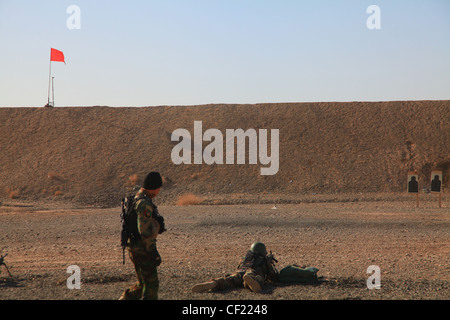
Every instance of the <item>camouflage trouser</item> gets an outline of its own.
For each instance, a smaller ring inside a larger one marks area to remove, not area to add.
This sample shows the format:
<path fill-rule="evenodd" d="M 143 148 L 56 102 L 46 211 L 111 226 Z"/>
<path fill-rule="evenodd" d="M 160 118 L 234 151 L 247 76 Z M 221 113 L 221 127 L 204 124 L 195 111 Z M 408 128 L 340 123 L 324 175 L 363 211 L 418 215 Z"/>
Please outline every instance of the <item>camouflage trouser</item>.
<path fill-rule="evenodd" d="M 154 260 L 154 256 L 149 253 L 145 252 L 135 252 L 130 250 L 129 252 L 130 258 L 134 265 L 138 281 L 135 285 L 125 291 L 124 298 L 130 300 L 140 299 L 141 297 L 145 300 L 157 300 L 158 296 L 159 282 L 157 272 L 157 267 Z"/>
<path fill-rule="evenodd" d="M 220 278 L 216 278 L 212 280 L 217 282 L 217 285 L 215 289 L 216 290 L 225 290 L 231 288 L 238 287 L 242 287 L 244 284 L 243 278 L 245 274 L 250 275 L 255 279 L 256 279 L 261 286 L 262 287 L 264 283 L 264 281 L 262 277 L 258 276 L 256 272 L 253 269 L 249 268 L 247 269 L 243 269 L 239 270 L 233 274 Z"/>

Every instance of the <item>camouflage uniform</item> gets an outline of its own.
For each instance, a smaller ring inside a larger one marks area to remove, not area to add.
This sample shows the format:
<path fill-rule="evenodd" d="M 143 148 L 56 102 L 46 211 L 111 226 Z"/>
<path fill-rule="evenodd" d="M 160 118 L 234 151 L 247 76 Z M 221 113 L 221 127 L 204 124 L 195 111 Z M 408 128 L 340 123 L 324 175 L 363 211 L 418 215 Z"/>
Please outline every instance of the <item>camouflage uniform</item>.
<path fill-rule="evenodd" d="M 250 250 L 241 260 L 237 268 L 236 272 L 231 275 L 227 275 L 224 277 L 216 278 L 208 282 L 194 286 L 193 291 L 196 292 L 203 292 L 209 289 L 217 290 L 218 291 L 243 286 L 255 292 L 259 292 L 266 281 L 277 281 L 278 273 L 272 263 L 271 259 L 266 256 Z"/>
<path fill-rule="evenodd" d="M 262 288 L 265 281 L 276 281 L 277 272 L 267 257 L 251 251 L 248 251 L 246 255 L 242 258 L 239 264 L 235 273 L 221 278 L 217 278 L 213 280 L 217 282 L 216 290 L 222 290 L 237 287 L 245 286 L 244 279 L 247 275 L 256 280 Z"/>
<path fill-rule="evenodd" d="M 135 285 L 125 291 L 121 298 L 126 300 L 139 299 L 141 298 L 147 300 L 151 299 L 155 301 L 158 297 L 159 281 L 157 271 L 157 267 L 161 263 L 161 258 L 156 248 L 156 239 L 161 225 L 152 217 L 154 206 L 150 199 L 143 195 L 142 189 L 135 196 L 136 201 L 135 208 L 137 215 L 137 224 L 141 239 L 137 239 L 133 243 L 129 243 L 128 249 L 130 258 L 134 265 L 138 281 Z"/>

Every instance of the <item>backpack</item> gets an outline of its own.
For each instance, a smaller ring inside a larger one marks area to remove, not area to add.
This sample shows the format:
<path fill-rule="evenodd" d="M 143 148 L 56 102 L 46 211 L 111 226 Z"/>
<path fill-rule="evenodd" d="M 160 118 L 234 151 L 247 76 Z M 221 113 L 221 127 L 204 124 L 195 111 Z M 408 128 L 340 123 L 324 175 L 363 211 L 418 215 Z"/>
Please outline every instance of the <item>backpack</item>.
<path fill-rule="evenodd" d="M 137 240 L 140 239 L 140 235 L 138 231 L 137 222 L 137 215 L 136 211 L 134 207 L 135 203 L 135 195 L 129 195 L 121 199 L 121 209 L 122 209 L 120 217 L 121 217 L 121 222 L 122 226 L 121 233 L 121 245 L 124 249 L 128 244 L 128 240 L 130 239 L 130 242 L 133 243 Z"/>
<path fill-rule="evenodd" d="M 295 264 L 293 265 L 289 265 L 280 270 L 278 277 L 278 280 L 283 283 L 318 283 L 317 273 L 319 269 L 312 267 L 301 268 Z"/>

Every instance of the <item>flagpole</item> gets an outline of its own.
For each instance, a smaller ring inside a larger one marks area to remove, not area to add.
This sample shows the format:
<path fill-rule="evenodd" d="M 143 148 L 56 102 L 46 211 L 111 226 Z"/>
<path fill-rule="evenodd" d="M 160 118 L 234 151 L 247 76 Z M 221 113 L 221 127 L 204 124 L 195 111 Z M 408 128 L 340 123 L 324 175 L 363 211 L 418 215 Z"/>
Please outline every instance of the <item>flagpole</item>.
<path fill-rule="evenodd" d="M 53 108 L 55 106 L 54 101 L 54 77 L 52 77 L 52 104 Z"/>
<path fill-rule="evenodd" d="M 48 94 L 48 106 L 50 106 L 50 90 L 51 74 L 51 50 L 50 52 L 50 59 L 49 74 L 49 79 Z"/>

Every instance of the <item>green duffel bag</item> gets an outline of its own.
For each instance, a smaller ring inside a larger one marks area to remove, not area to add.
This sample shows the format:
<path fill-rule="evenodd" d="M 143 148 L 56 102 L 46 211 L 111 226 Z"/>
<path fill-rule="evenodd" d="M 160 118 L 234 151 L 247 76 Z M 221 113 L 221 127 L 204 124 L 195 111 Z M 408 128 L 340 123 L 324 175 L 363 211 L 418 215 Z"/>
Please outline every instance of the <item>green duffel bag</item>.
<path fill-rule="evenodd" d="M 314 283 L 318 281 L 317 275 L 318 269 L 314 267 L 310 267 L 302 268 L 296 265 L 289 265 L 280 270 L 278 280 L 283 283 Z"/>

